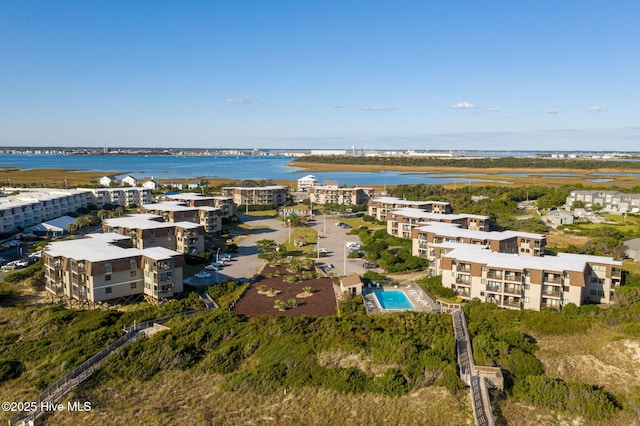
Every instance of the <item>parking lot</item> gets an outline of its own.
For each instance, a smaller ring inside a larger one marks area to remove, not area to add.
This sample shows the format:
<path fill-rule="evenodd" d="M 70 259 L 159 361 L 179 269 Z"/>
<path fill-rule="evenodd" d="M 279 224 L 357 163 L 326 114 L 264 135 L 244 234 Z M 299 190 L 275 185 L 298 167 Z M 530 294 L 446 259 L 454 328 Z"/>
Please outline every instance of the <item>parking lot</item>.
<path fill-rule="evenodd" d="M 241 220 L 255 229 L 251 230 L 238 245 L 238 253 L 232 255 L 232 260 L 217 271 L 203 269 L 202 273 L 207 271 L 211 276 L 201 278 L 193 277 L 186 279 L 185 282 L 194 285 L 209 285 L 222 282 L 231 279 L 251 279 L 266 262 L 258 257 L 259 252 L 255 245 L 258 240 L 271 239 L 278 243 L 285 243 L 288 237 L 288 230 L 282 221 L 270 218 L 260 218 L 241 215 Z M 325 273 L 339 276 L 355 274 L 361 275 L 368 270 L 363 267 L 364 259 L 347 259 L 349 251 L 346 245 L 350 242 L 360 243 L 359 236 L 346 234 L 351 230 L 337 225 L 341 221 L 336 217 L 319 215 L 312 227 L 321 235 L 320 242 L 320 248 L 327 250 L 326 256 L 316 258 L 318 265 Z"/>
<path fill-rule="evenodd" d="M 316 224 L 312 227 L 323 236 L 320 240 L 320 247 L 327 249 L 327 256 L 319 258 L 319 262 L 328 266 L 333 265 L 333 268 L 329 267 L 325 269 L 327 273 L 332 272 L 338 276 L 355 274 L 362 275 L 366 270 L 363 266 L 363 259 L 351 259 L 347 258 L 349 251 L 346 246 L 348 242 L 360 243 L 360 238 L 356 235 L 347 235 L 351 228 L 344 228 L 337 225 L 340 221 L 340 218 L 336 217 L 320 215 L 316 217 Z"/>

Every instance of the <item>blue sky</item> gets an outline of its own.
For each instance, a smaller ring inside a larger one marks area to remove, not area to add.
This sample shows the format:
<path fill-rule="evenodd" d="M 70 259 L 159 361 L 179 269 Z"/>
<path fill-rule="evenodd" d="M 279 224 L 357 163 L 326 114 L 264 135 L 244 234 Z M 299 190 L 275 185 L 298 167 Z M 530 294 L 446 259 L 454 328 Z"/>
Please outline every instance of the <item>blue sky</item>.
<path fill-rule="evenodd" d="M 369 149 L 640 150 L 640 0 L 446 1 L 64 1 L 0 1 L 0 146 L 137 146 L 146 147 L 349 148 L 367 145 Z"/>

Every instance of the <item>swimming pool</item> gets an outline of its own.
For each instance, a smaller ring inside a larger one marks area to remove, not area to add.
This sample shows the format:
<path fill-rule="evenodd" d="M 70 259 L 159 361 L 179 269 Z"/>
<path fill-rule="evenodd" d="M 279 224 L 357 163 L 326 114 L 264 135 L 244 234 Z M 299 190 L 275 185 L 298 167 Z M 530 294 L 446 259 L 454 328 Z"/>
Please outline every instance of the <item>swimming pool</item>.
<path fill-rule="evenodd" d="M 413 304 L 409 300 L 403 291 L 395 290 L 378 290 L 373 292 L 379 304 L 382 309 L 414 309 Z"/>

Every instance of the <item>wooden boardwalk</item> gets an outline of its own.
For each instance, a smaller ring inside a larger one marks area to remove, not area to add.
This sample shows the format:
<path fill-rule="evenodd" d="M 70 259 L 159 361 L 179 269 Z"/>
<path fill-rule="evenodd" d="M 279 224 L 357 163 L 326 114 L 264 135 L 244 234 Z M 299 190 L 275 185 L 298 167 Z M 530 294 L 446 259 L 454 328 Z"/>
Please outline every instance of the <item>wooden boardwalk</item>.
<path fill-rule="evenodd" d="M 490 399 L 488 383 L 490 383 L 483 372 L 476 368 L 473 358 L 471 342 L 468 332 L 464 315 L 463 310 L 454 310 L 452 313 L 458 360 L 460 371 L 460 377 L 466 384 L 470 386 L 470 393 L 472 402 L 475 424 L 478 426 L 495 426 L 495 419 L 493 415 Z"/>

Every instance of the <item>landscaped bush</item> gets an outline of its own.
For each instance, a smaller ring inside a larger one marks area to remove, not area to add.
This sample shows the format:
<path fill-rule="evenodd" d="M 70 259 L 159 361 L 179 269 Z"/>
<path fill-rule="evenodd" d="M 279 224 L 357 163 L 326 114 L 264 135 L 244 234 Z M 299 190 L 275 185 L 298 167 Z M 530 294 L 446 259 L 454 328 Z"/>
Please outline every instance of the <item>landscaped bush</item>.
<path fill-rule="evenodd" d="M 442 276 L 438 276 L 428 277 L 415 281 L 418 284 L 431 294 L 435 296 L 447 299 L 455 297 L 455 292 L 450 288 L 446 288 L 442 286 Z"/>

